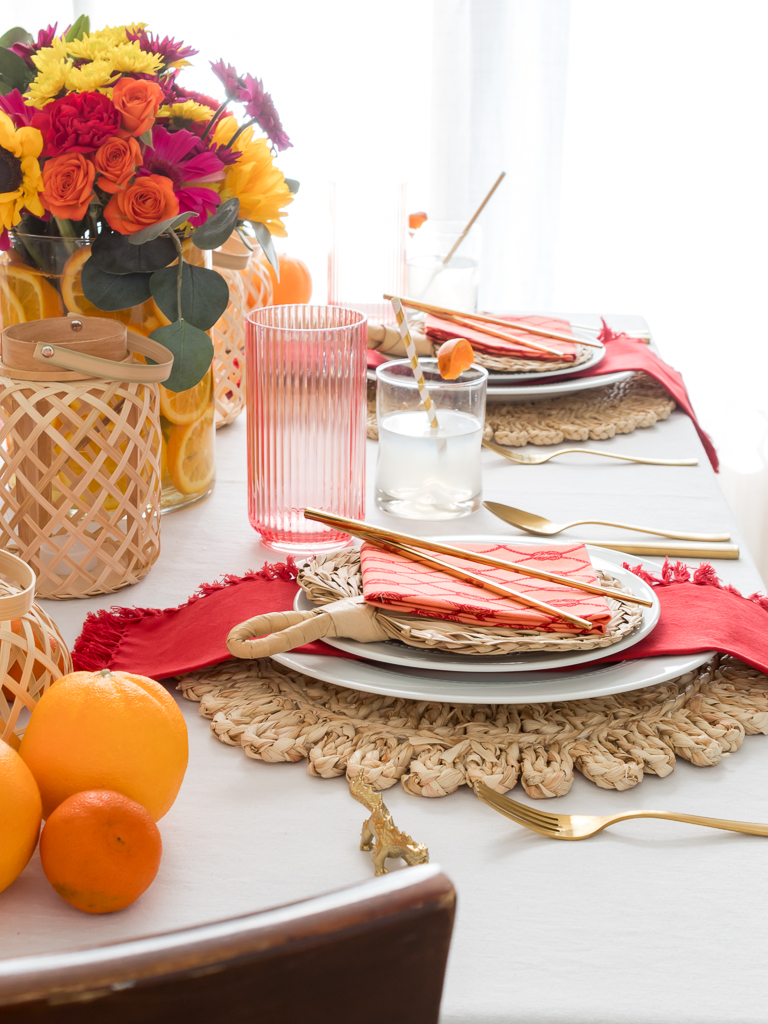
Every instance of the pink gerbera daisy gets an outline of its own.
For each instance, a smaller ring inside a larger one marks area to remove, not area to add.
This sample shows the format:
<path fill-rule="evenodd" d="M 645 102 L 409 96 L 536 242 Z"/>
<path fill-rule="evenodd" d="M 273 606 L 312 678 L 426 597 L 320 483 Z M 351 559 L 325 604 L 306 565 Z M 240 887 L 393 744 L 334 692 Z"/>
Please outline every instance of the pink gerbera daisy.
<path fill-rule="evenodd" d="M 199 215 L 195 223 L 196 227 L 204 223 L 220 203 L 220 196 L 212 189 L 203 186 L 225 179 L 224 163 L 192 133 L 184 129 L 171 133 L 161 126 L 155 125 L 152 130 L 152 148 L 146 147 L 143 156 L 144 162 L 137 175 L 159 174 L 170 178 L 174 186 L 174 192 L 179 202 L 179 212 L 193 212 Z"/>

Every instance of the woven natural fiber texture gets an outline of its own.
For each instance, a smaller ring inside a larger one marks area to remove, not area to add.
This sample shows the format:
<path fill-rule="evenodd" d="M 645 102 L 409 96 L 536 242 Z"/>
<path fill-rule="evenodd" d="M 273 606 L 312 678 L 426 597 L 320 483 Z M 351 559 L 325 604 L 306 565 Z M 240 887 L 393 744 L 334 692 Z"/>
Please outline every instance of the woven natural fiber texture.
<path fill-rule="evenodd" d="M 559 444 L 566 440 L 603 440 L 619 434 L 628 434 L 639 428 L 650 427 L 669 416 L 676 404 L 662 386 L 644 373 L 636 373 L 631 377 L 615 384 L 546 400 L 504 404 L 488 403 L 486 407 L 486 425 L 484 437 L 503 445 L 521 447 L 527 444 L 548 445 Z M 378 438 L 375 404 L 375 385 L 369 385 L 366 435 L 374 441 Z"/>
<path fill-rule="evenodd" d="M 587 700 L 527 705 L 454 705 L 367 694 L 323 683 L 281 667 L 269 659 L 229 662 L 179 679 L 178 687 L 186 698 L 200 702 L 199 714 L 211 720 L 211 731 L 221 742 L 241 748 L 249 757 L 270 762 L 294 762 L 306 759 L 309 774 L 329 778 L 346 774 L 351 781 L 360 774 L 375 788 L 382 791 L 399 782 L 410 794 L 440 798 L 481 780 L 502 793 L 520 784 L 531 799 L 565 795 L 571 787 L 576 769 L 602 789 L 629 790 L 649 774 L 664 777 L 673 771 L 678 756 L 697 766 L 710 767 L 739 749 L 746 735 L 768 734 L 768 677 L 729 657 L 719 657 L 703 667 L 671 681 L 634 692 Z"/>
<path fill-rule="evenodd" d="M 612 614 L 604 635 L 558 634 L 539 630 L 463 624 L 376 608 L 374 614 L 386 637 L 416 648 L 449 651 L 455 653 L 482 657 L 531 651 L 546 651 L 589 650 L 610 646 L 625 637 L 641 624 L 642 612 L 639 606 L 605 597 Z M 300 570 L 297 581 L 309 599 L 320 606 L 345 598 L 359 596 L 363 593 L 359 551 L 354 550 L 319 556 Z M 598 579 L 602 584 L 624 591 L 628 590 L 615 578 L 598 570 Z"/>
<path fill-rule="evenodd" d="M 576 356 L 574 360 L 555 360 L 547 361 L 506 356 L 482 352 L 475 348 L 474 353 L 476 363 L 490 370 L 524 373 L 545 373 L 563 369 L 575 369 L 589 359 L 595 349 L 582 345 L 576 345 Z M 532 339 L 547 344 L 546 338 Z M 441 344 L 435 344 L 435 353 L 439 348 Z"/>
<path fill-rule="evenodd" d="M 80 382 L 37 382 L 0 378 L 0 544 L 26 561 L 38 575 L 37 596 L 49 598 L 84 597 L 113 592 L 142 578 L 156 561 L 160 550 L 160 503 L 161 497 L 159 395 L 158 385 L 87 380 Z"/>
<path fill-rule="evenodd" d="M 213 329 L 215 424 L 217 429 L 234 421 L 245 407 L 245 343 L 244 320 L 249 311 L 272 304 L 273 289 L 269 272 L 259 259 L 252 255 L 246 270 L 236 270 L 217 266 L 217 271 L 226 279 L 230 290 L 230 299 L 226 310 Z"/>

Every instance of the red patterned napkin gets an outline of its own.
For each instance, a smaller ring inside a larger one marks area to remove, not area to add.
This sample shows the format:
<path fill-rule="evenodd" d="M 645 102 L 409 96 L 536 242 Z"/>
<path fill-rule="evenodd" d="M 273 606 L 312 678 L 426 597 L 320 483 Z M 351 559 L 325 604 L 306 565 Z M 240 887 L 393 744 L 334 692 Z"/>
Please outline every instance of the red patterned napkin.
<path fill-rule="evenodd" d="M 422 616 L 475 625 L 491 625 L 565 633 L 585 633 L 578 627 L 457 579 L 446 574 L 364 543 L 360 553 L 365 601 L 376 606 Z M 604 634 L 611 616 L 607 601 L 602 597 L 502 569 L 447 555 L 439 555 L 441 559 L 473 573 L 591 621 L 594 625 L 590 633 Z M 586 549 L 583 544 L 550 544 L 545 548 L 534 549 L 495 544 L 461 544 L 466 549 L 594 584 L 597 579 Z"/>
<path fill-rule="evenodd" d="M 441 342 L 458 337 L 466 338 L 480 352 L 502 356 L 526 358 L 535 358 L 542 361 L 571 361 L 576 358 L 577 350 L 575 344 L 530 334 L 524 331 L 493 325 L 486 325 L 492 330 L 496 330 L 509 335 L 510 341 L 497 338 L 474 329 L 429 315 L 426 321 L 425 333 L 432 340 Z M 511 318 L 500 317 L 572 336 L 571 326 L 568 321 L 545 316 L 523 316 Z M 538 352 L 525 345 L 515 344 L 514 338 L 532 341 L 556 350 L 556 355 Z"/>

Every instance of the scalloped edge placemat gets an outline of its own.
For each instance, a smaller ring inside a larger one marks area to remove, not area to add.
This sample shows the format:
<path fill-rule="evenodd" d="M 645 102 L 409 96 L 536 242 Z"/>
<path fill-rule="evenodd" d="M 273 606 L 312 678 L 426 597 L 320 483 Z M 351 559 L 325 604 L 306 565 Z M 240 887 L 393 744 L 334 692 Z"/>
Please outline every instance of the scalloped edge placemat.
<path fill-rule="evenodd" d="M 350 690 L 303 676 L 264 658 L 253 662 L 231 661 L 178 679 L 177 687 L 186 698 L 200 702 L 199 714 L 211 720 L 211 731 L 221 742 L 241 748 L 248 757 L 271 762 L 295 762 L 305 758 L 309 774 L 329 778 L 345 774 L 350 781 L 361 773 L 375 789 L 385 790 L 399 781 L 410 794 L 440 798 L 481 780 L 502 793 L 520 784 L 531 799 L 565 795 L 572 786 L 575 769 L 603 789 L 627 790 L 641 782 L 645 774 L 670 775 L 679 756 L 697 766 L 710 767 L 739 749 L 746 735 L 768 734 L 768 677 L 734 658 L 719 656 L 699 669 L 660 685 L 610 697 L 546 704 L 512 705 L 457 705 L 400 699 Z"/>
<path fill-rule="evenodd" d="M 541 401 L 504 404 L 487 404 L 485 439 L 491 439 L 502 445 L 520 447 L 527 444 L 552 445 L 568 440 L 604 440 L 619 434 L 628 434 L 639 428 L 650 427 L 667 418 L 676 407 L 674 401 L 661 385 L 646 374 L 639 372 L 623 381 L 604 387 Z M 375 385 L 370 384 L 368 392 L 367 419 L 367 437 L 373 440 L 378 440 L 375 406 Z"/>

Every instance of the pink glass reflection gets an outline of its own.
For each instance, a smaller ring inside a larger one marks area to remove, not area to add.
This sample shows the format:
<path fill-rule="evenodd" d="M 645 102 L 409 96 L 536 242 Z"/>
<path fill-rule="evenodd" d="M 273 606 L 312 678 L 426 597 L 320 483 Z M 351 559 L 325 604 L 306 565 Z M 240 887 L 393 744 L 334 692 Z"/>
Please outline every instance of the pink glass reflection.
<path fill-rule="evenodd" d="M 350 537 L 304 518 L 303 508 L 314 507 L 355 518 L 364 518 L 365 502 L 366 378 L 366 317 L 359 312 L 347 308 L 304 305 L 283 305 L 254 310 L 246 320 L 246 394 L 248 421 L 248 461 L 249 521 L 267 545 L 286 551 L 316 551 L 342 546 Z"/>

